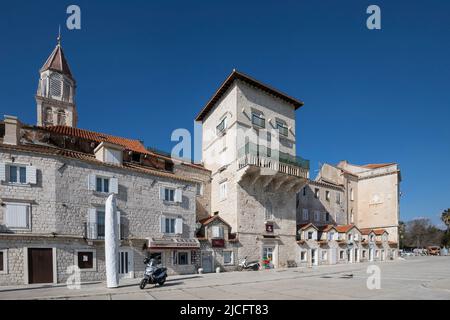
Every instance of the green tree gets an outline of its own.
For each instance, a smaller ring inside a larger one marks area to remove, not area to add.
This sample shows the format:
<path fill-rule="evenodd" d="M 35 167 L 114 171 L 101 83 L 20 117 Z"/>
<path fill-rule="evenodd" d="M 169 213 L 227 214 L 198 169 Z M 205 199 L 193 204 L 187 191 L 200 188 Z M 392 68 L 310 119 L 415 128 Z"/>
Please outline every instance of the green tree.
<path fill-rule="evenodd" d="M 441 216 L 441 219 L 446 226 L 447 226 L 447 230 L 449 230 L 450 228 L 450 209 L 448 209 L 444 211 Z"/>

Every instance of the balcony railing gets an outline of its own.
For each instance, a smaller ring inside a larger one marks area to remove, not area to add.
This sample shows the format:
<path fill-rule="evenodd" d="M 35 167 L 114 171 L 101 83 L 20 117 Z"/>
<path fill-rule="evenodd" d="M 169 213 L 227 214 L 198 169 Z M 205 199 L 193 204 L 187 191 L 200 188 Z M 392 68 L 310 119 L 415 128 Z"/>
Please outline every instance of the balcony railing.
<path fill-rule="evenodd" d="M 297 156 L 294 156 L 268 148 L 264 146 L 259 146 L 252 143 L 248 143 L 238 151 L 238 163 L 240 169 L 248 165 L 252 165 L 264 168 L 268 168 L 286 174 L 306 178 L 308 178 L 309 165 L 310 165 L 309 161 Z"/>
<path fill-rule="evenodd" d="M 92 223 L 84 223 L 84 238 L 90 240 L 104 240 L 105 236 L 105 228 L 104 224 Z M 120 238 L 121 240 L 126 239 L 126 227 L 123 223 L 120 226 Z"/>

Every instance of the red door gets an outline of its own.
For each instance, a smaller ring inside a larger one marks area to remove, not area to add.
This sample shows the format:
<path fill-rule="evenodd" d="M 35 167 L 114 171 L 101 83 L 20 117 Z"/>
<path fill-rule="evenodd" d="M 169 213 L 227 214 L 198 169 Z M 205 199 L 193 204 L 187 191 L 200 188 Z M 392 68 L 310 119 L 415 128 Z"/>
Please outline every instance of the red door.
<path fill-rule="evenodd" d="M 53 258 L 52 249 L 42 248 L 28 248 L 28 262 L 29 282 L 30 284 L 43 283 L 53 283 Z"/>

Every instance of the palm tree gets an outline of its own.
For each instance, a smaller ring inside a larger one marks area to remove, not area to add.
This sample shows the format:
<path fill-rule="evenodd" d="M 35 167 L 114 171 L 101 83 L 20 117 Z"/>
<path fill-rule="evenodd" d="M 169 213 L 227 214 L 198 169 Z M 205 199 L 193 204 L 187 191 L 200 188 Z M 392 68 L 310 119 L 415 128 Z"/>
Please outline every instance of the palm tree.
<path fill-rule="evenodd" d="M 441 219 L 447 227 L 448 231 L 450 228 L 450 209 L 448 209 L 444 211 L 441 216 Z"/>

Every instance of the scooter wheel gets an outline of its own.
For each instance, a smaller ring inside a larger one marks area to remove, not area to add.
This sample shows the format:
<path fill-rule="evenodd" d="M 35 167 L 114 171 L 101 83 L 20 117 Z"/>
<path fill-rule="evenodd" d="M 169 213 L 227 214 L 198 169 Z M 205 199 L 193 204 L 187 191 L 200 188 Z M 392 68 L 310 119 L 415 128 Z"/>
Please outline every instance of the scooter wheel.
<path fill-rule="evenodd" d="M 142 281 L 140 283 L 140 289 L 144 289 L 147 284 L 147 280 L 146 279 L 142 279 Z"/>
<path fill-rule="evenodd" d="M 163 286 L 166 280 L 166 277 L 165 277 L 161 280 L 160 280 L 158 284 L 161 286 Z"/>

